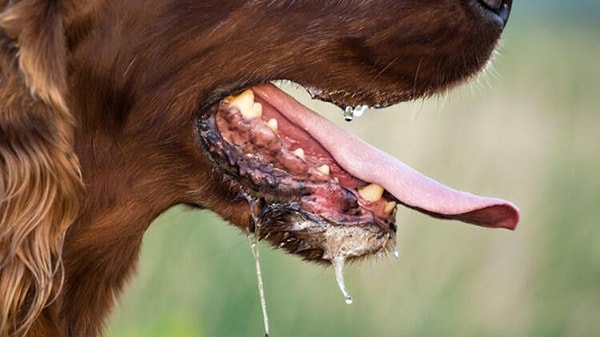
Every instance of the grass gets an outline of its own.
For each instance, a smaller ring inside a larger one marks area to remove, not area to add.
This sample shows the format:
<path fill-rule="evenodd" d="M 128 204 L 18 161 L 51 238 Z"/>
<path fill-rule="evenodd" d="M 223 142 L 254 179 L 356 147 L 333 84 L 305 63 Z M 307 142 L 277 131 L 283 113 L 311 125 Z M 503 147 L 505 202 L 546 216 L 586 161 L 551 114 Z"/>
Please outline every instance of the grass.
<path fill-rule="evenodd" d="M 440 99 L 403 105 L 384 112 L 371 113 L 348 126 L 352 131 L 425 173 L 451 185 L 477 193 L 503 197 L 515 202 L 522 210 L 522 222 L 516 232 L 482 229 L 457 223 L 436 220 L 402 209 L 398 217 L 401 260 L 386 258 L 349 267 L 345 278 L 355 303 L 347 306 L 336 286 L 333 270 L 311 265 L 262 244 L 261 253 L 272 336 L 474 336 L 541 336 L 595 336 L 600 329 L 600 224 L 600 118 L 600 68 L 597 63 L 600 47 L 597 42 L 597 32 L 530 22 L 515 12 L 494 70 L 478 83 Z M 262 336 L 262 323 L 252 256 L 244 236 L 209 212 L 175 208 L 158 218 L 145 237 L 139 273 L 127 291 L 110 326 L 108 336 L 225 337 Z M 336 111 L 332 116 L 341 123 L 341 117 Z"/>

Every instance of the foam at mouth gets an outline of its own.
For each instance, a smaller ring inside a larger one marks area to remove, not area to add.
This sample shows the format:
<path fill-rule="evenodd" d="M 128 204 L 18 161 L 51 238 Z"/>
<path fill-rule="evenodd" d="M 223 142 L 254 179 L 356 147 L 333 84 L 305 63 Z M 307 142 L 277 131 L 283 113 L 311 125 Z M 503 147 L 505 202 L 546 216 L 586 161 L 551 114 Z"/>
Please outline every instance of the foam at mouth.
<path fill-rule="evenodd" d="M 251 88 L 255 95 L 272 106 L 294 124 L 308 133 L 325 149 L 346 172 L 363 181 L 381 185 L 404 205 L 434 217 L 458 220 L 468 223 L 486 227 L 515 229 L 519 220 L 519 212 L 517 207 L 511 203 L 502 199 L 482 197 L 450 188 L 418 172 L 397 159 L 372 146 L 359 138 L 345 131 L 300 103 L 271 84 L 266 84 Z"/>

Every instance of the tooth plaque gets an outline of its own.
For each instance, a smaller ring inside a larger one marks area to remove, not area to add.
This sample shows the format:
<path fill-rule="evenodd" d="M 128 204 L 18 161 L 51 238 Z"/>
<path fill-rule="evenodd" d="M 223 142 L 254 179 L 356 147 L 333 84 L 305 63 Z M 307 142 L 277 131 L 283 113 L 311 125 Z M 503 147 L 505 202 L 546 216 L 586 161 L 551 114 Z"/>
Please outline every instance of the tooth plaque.
<path fill-rule="evenodd" d="M 371 184 L 359 189 L 358 190 L 359 195 L 364 199 L 370 202 L 375 202 L 379 201 L 382 197 L 384 189 L 381 185 L 375 183 L 371 183 Z"/>
<path fill-rule="evenodd" d="M 254 93 L 250 88 L 237 95 L 227 97 L 226 100 L 228 102 L 233 106 L 237 107 L 244 118 L 249 119 L 258 118 L 262 117 L 262 104 L 258 103 L 254 101 Z"/>

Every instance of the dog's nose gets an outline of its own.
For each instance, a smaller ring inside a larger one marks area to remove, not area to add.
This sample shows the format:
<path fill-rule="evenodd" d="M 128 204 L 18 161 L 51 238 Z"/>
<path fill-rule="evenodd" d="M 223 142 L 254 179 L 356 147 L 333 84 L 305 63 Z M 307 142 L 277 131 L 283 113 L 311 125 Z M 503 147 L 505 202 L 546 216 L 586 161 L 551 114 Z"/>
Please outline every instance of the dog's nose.
<path fill-rule="evenodd" d="M 505 26 L 508 20 L 512 5 L 512 0 L 478 0 L 481 5 L 485 8 L 494 13 L 502 22 Z"/>

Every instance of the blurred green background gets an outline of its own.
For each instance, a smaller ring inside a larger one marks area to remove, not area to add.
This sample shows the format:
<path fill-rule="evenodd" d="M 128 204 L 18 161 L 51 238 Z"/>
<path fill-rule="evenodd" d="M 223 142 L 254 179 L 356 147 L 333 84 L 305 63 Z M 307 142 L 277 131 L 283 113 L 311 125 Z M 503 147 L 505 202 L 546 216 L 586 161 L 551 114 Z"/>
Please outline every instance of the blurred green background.
<path fill-rule="evenodd" d="M 430 176 L 457 188 L 511 200 L 522 209 L 522 222 L 515 232 L 479 228 L 459 223 L 435 220 L 402 208 L 398 214 L 400 259 L 386 258 L 365 262 L 346 268 L 346 282 L 355 300 L 353 305 L 346 305 L 336 285 L 332 269 L 309 264 L 264 245 L 260 246 L 272 336 L 541 336 L 600 336 L 600 3 L 596 0 L 582 1 L 518 0 L 493 67 L 475 82 L 442 97 L 401 105 L 382 112 L 372 112 L 345 127 Z M 108 336 L 224 337 L 263 336 L 262 324 L 253 259 L 244 235 L 209 212 L 176 208 L 161 216 L 146 233 L 138 274 L 129 286 L 110 324 Z M 337 110 L 329 116 L 342 124 L 341 114 Z M 321 111 L 325 105 L 313 101 L 315 107 Z"/>

